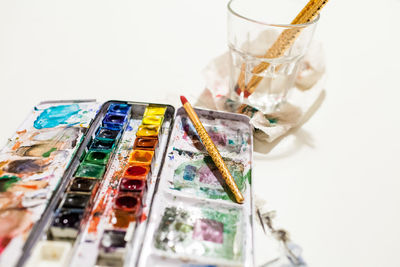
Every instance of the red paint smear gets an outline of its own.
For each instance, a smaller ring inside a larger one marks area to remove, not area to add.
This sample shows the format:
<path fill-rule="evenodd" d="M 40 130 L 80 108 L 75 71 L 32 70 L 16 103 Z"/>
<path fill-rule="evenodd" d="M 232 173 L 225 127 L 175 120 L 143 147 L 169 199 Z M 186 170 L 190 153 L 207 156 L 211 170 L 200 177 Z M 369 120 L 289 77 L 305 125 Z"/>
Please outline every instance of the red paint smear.
<path fill-rule="evenodd" d="M 94 216 L 90 221 L 90 225 L 88 231 L 88 233 L 93 233 L 97 232 L 97 227 L 100 221 L 100 216 Z"/>
<path fill-rule="evenodd" d="M 19 186 L 29 189 L 38 189 L 38 186 L 36 185 L 30 185 L 23 184 L 19 185 Z"/>
<path fill-rule="evenodd" d="M 105 201 L 105 197 L 110 193 L 111 189 L 110 187 L 107 191 L 107 192 L 101 199 L 95 210 L 93 210 L 91 215 L 92 219 L 91 221 L 90 219 L 90 225 L 88 231 L 89 233 L 93 233 L 97 232 L 97 227 L 100 221 L 101 216 L 95 216 L 98 214 L 102 214 L 105 209 L 106 205 Z"/>
<path fill-rule="evenodd" d="M 139 221 L 142 222 L 146 220 L 147 219 L 147 215 L 144 213 L 142 213 Z"/>
<path fill-rule="evenodd" d="M 0 237 L 0 256 L 4 250 L 7 246 L 11 240 L 10 238 L 6 237 Z"/>
<path fill-rule="evenodd" d="M 182 138 L 185 140 L 188 140 L 188 136 L 185 130 L 184 133 L 184 134 Z"/>

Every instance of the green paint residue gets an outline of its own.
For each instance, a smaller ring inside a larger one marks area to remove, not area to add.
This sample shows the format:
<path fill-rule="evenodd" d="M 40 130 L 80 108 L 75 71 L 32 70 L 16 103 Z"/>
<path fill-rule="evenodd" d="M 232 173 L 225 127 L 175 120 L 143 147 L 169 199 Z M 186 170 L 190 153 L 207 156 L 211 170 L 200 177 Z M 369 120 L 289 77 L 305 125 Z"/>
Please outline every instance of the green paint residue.
<path fill-rule="evenodd" d="M 209 156 L 202 155 L 195 159 L 185 162 L 179 165 L 174 171 L 173 184 L 172 189 L 212 199 L 219 199 L 235 201 L 231 191 L 227 187 L 219 171 L 212 160 L 213 159 Z M 225 158 L 224 159 L 240 191 L 244 193 L 246 189 L 246 183 L 249 173 L 244 176 L 244 164 L 240 162 Z M 195 167 L 197 171 L 193 180 L 188 180 L 184 179 L 184 173 L 185 169 L 188 165 Z"/>
<path fill-rule="evenodd" d="M 224 227 L 223 228 L 223 246 L 217 246 L 213 247 L 211 253 L 215 255 L 220 255 L 224 258 L 229 259 L 233 259 L 238 260 L 240 257 L 240 251 L 236 256 L 235 252 L 235 246 L 238 246 L 237 242 L 240 242 L 241 237 L 236 236 L 241 234 L 237 230 L 237 225 L 240 219 L 238 211 L 233 209 L 226 213 L 224 212 L 219 212 L 214 210 L 208 209 L 203 209 L 202 212 L 204 217 L 222 223 Z M 241 248 L 240 244 L 238 248 Z M 241 251 L 241 249 L 238 250 Z"/>
<path fill-rule="evenodd" d="M 242 250 L 243 246 L 240 225 L 240 220 L 241 214 L 239 210 L 233 209 L 217 209 L 201 208 L 194 206 L 186 208 L 167 207 L 164 212 L 154 238 L 154 244 L 155 248 L 171 253 L 189 256 L 204 256 L 238 261 L 242 260 Z M 196 224 L 201 223 L 204 219 L 209 220 L 217 224 L 222 226 L 222 228 L 215 230 L 206 225 L 196 228 Z M 219 242 L 216 240 L 207 240 L 210 236 L 210 231 L 215 231 L 213 233 L 223 237 Z"/>
<path fill-rule="evenodd" d="M 78 169 L 75 174 L 75 176 L 79 177 L 96 178 L 102 178 L 103 175 L 105 171 L 105 166 L 88 163 L 82 162 L 84 163 L 81 163 Z"/>
<path fill-rule="evenodd" d="M 247 179 L 250 186 L 252 183 L 252 179 L 251 181 L 252 176 L 251 173 L 251 169 L 246 173 L 245 177 L 245 181 Z"/>
<path fill-rule="evenodd" d="M 278 122 L 278 119 L 276 118 L 267 118 L 269 122 L 274 124 Z"/>
<path fill-rule="evenodd" d="M 57 150 L 57 149 L 53 147 L 54 148 L 52 148 L 48 151 L 42 154 L 42 157 L 46 157 L 45 158 L 49 157 L 51 153 Z"/>
<path fill-rule="evenodd" d="M 6 192 L 8 188 L 9 188 L 15 183 L 21 180 L 20 179 L 20 178 L 15 176 L 11 176 L 5 175 L 7 176 L 1 176 L 0 179 L 0 192 Z"/>

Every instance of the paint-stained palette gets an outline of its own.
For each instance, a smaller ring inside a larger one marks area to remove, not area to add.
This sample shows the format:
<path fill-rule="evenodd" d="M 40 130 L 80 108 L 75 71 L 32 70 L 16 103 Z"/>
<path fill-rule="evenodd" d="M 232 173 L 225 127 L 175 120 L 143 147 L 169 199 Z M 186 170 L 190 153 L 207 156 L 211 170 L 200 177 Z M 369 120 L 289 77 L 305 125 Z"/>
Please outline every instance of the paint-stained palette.
<path fill-rule="evenodd" d="M 229 261 L 240 261 L 244 255 L 242 255 L 242 243 L 240 239 L 244 237 L 239 233 L 243 232 L 243 225 L 241 221 L 242 217 L 241 210 L 230 207 L 225 207 L 203 204 L 176 205 L 175 201 L 171 201 L 164 209 L 161 219 L 154 238 L 154 247 L 159 250 L 170 254 L 177 254 L 188 255 L 198 257 L 211 257 L 225 259 Z"/>
<path fill-rule="evenodd" d="M 91 101 L 66 101 L 64 102 L 45 102 L 37 105 L 15 134 L 1 151 L 0 156 L 0 223 L 1 227 L 0 232 L 0 266 L 12 266 L 16 263 L 26 244 L 26 238 L 36 231 L 47 206 L 62 182 L 66 171 L 82 141 L 87 130 L 99 107 L 98 103 Z"/>
<path fill-rule="evenodd" d="M 224 183 L 215 166 L 203 147 L 192 124 L 182 109 L 175 114 L 174 108 L 168 105 L 118 101 L 109 101 L 102 105 L 89 101 L 73 101 L 69 102 L 50 102 L 39 105 L 1 152 L 0 159 L 0 221 L 4 225 L 0 229 L 0 266 L 177 266 L 211 266 L 251 266 L 253 262 L 252 247 L 252 209 L 251 176 L 252 136 L 248 120 L 245 116 L 202 110 L 198 110 L 200 117 L 211 137 L 218 147 L 246 200 L 243 205 L 236 204 L 224 187 Z"/>
<path fill-rule="evenodd" d="M 157 162 L 157 158 L 162 158 L 167 145 L 173 123 L 175 109 L 170 106 L 128 102 L 111 101 L 104 104 L 99 111 L 85 138 L 87 142 L 82 149 L 76 156 L 79 160 L 72 169 L 68 184 L 60 201 L 50 216 L 48 225 L 44 230 L 40 241 L 32 247 L 33 257 L 26 257 L 27 266 L 37 266 L 46 261 L 38 250 L 42 249 L 44 245 L 64 243 L 69 249 L 67 258 L 61 257 L 54 260 L 54 264 L 69 266 L 121 266 L 136 262 L 140 250 L 140 245 L 133 245 L 138 236 L 144 236 L 145 228 L 160 167 L 161 159 Z M 156 116 L 155 121 L 150 118 Z"/>
<path fill-rule="evenodd" d="M 147 233 L 153 239 L 146 239 L 138 266 L 253 266 L 253 216 L 253 206 L 251 180 L 252 148 L 252 131 L 247 117 L 234 114 L 196 109 L 201 121 L 219 150 L 245 199 L 244 205 L 235 203 L 233 195 L 225 188 L 225 184 L 217 168 L 206 151 L 185 111 L 182 107 L 177 113 L 172 135 L 161 176 L 159 189 L 154 202 Z"/>

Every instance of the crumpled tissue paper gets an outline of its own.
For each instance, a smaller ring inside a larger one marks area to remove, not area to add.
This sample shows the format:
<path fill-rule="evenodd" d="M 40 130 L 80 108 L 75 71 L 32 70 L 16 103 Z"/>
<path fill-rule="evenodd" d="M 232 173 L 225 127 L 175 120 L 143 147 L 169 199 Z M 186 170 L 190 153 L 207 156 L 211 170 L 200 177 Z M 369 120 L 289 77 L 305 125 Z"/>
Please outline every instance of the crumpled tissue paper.
<path fill-rule="evenodd" d="M 266 114 L 248 105 L 241 105 L 229 99 L 229 51 L 213 59 L 202 72 L 206 83 L 206 88 L 199 97 L 195 105 L 201 107 L 223 111 L 236 112 L 248 115 L 251 119 L 250 122 L 254 129 L 254 137 L 260 140 L 271 142 L 283 135 L 292 128 L 297 126 L 303 121 L 305 116 L 318 100 L 324 89 L 325 71 L 325 63 L 323 53 L 322 45 L 315 41 L 311 43 L 307 53 L 304 57 L 301 63 L 300 69 L 295 81 L 295 87 L 290 90 L 285 104 L 281 105 L 278 111 Z"/>

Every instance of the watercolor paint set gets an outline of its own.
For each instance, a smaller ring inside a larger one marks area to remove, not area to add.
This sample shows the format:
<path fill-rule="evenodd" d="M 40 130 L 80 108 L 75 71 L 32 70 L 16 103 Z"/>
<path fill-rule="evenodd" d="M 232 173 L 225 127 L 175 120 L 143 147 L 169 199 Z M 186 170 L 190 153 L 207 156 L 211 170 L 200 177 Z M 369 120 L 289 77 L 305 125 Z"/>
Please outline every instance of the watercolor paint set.
<path fill-rule="evenodd" d="M 89 100 L 42 102 L 33 109 L 31 113 L 0 152 L 0 266 L 187 266 L 253 266 L 253 204 L 251 178 L 252 150 L 252 131 L 247 117 L 235 114 L 196 109 L 204 126 L 219 150 L 245 199 L 244 204 L 237 204 L 224 183 L 218 170 L 205 149 L 183 107 L 177 110 L 171 105 L 120 101 L 109 101 L 102 104 Z"/>

